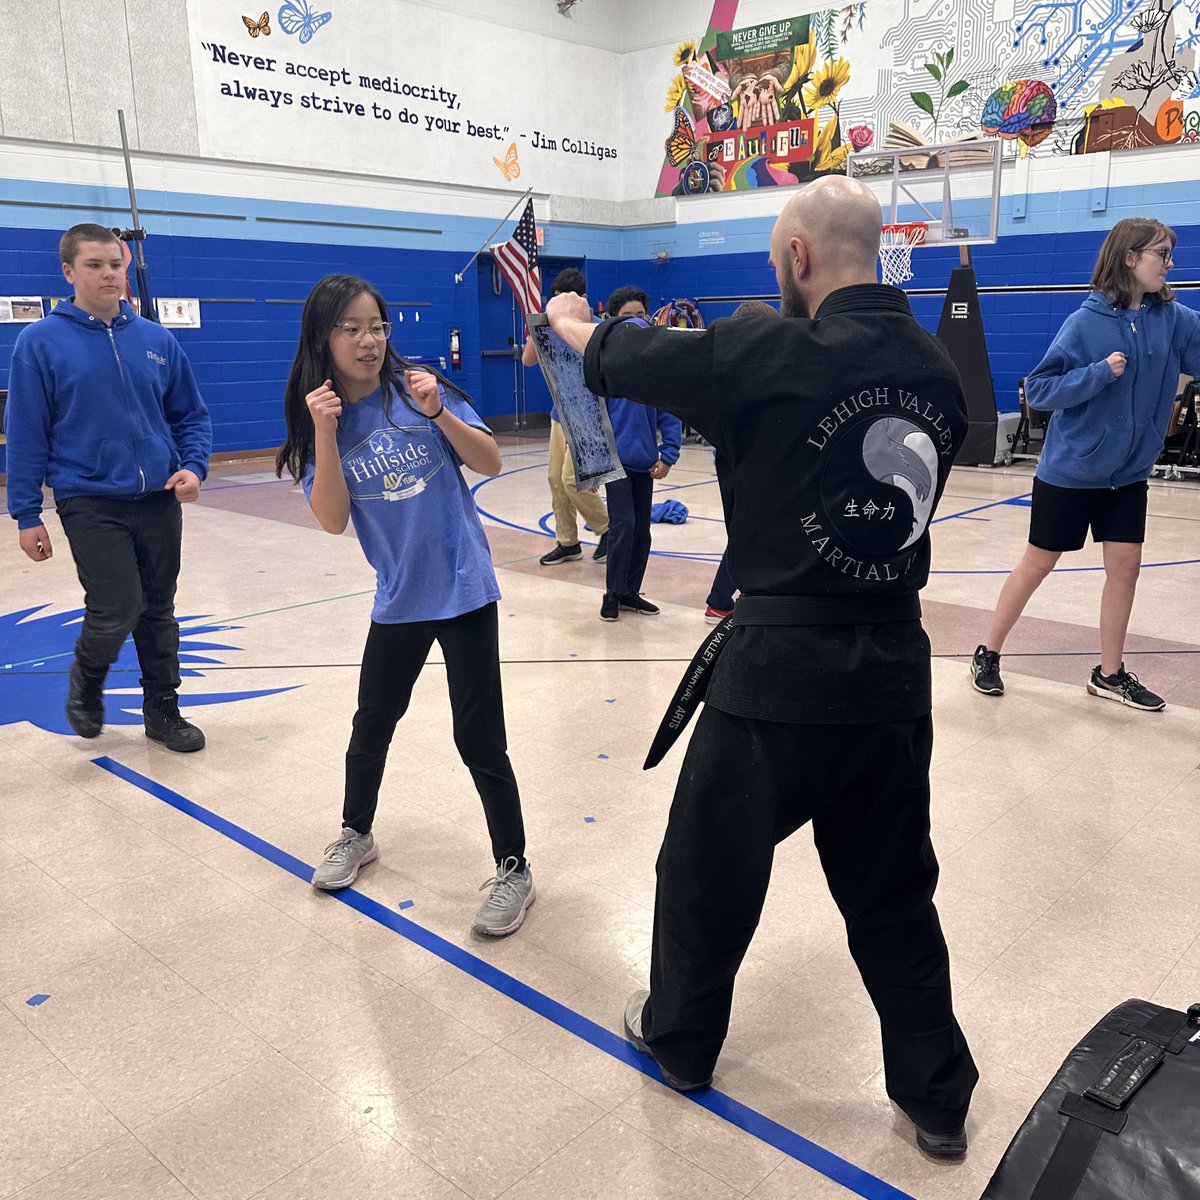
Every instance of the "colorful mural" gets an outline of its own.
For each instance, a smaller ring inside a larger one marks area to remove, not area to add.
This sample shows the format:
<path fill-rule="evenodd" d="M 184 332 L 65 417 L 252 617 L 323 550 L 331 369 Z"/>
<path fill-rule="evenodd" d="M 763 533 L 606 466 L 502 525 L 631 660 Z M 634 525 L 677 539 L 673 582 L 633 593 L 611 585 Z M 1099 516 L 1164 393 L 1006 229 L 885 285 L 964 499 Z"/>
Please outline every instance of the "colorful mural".
<path fill-rule="evenodd" d="M 1200 102 L 1196 58 L 1200 35 L 1200 0 L 1016 0 L 1008 20 L 995 0 L 869 0 L 748 28 L 736 28 L 737 0 L 716 0 L 706 35 L 676 48 L 664 95 L 666 150 L 656 194 L 696 194 L 794 184 L 844 169 L 848 154 L 874 147 L 892 150 L 992 137 L 1004 139 L 1006 154 L 1076 154 L 1200 142 Z"/>

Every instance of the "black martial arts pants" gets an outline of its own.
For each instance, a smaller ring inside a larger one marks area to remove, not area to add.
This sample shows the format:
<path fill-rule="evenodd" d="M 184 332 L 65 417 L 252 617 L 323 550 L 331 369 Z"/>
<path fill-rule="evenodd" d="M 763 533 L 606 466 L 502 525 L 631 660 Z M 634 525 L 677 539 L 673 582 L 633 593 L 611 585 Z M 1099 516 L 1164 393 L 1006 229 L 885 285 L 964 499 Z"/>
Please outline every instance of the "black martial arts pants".
<path fill-rule="evenodd" d="M 709 1079 L 727 1033 L 735 976 L 760 919 L 776 845 L 810 820 L 829 888 L 846 922 L 850 949 L 879 1016 L 888 1094 L 915 1123 L 930 1132 L 947 1133 L 962 1127 L 978 1073 L 952 1009 L 948 954 L 933 901 L 939 870 L 929 834 L 929 765 L 932 746 L 932 718 L 864 725 L 811 725 L 778 723 L 737 717 L 707 706 L 700 716 L 682 768 L 658 862 L 650 998 L 643 1011 L 643 1035 L 664 1068 L 685 1081 Z"/>

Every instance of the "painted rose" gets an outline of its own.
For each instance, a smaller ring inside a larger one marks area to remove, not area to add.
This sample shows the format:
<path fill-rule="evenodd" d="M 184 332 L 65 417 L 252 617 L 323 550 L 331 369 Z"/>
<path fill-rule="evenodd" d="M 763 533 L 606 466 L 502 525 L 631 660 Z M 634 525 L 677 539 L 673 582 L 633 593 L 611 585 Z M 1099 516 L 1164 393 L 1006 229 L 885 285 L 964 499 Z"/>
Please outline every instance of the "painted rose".
<path fill-rule="evenodd" d="M 855 151 L 860 151 L 870 146 L 873 140 L 873 130 L 864 123 L 850 127 L 847 131 L 847 136 Z"/>

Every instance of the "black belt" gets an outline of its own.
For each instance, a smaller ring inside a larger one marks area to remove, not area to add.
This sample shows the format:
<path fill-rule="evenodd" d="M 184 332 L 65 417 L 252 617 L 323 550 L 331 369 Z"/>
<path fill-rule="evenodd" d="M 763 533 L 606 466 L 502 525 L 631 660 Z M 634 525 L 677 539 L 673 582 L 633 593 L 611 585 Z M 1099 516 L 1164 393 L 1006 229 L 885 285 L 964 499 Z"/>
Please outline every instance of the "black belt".
<path fill-rule="evenodd" d="M 921 608 L 919 594 L 879 595 L 857 593 L 842 595 L 775 596 L 739 596 L 732 619 L 734 626 L 795 626 L 894 623 L 921 619 Z"/>
<path fill-rule="evenodd" d="M 684 675 L 651 744 L 643 769 L 651 769 L 659 763 L 686 727 L 706 693 L 711 679 L 710 668 L 729 640 L 736 626 L 828 626 L 906 622 L 921 619 L 921 606 L 917 592 L 900 595 L 874 595 L 860 594 L 793 596 L 740 596 L 732 615 L 724 619 L 701 645 Z"/>

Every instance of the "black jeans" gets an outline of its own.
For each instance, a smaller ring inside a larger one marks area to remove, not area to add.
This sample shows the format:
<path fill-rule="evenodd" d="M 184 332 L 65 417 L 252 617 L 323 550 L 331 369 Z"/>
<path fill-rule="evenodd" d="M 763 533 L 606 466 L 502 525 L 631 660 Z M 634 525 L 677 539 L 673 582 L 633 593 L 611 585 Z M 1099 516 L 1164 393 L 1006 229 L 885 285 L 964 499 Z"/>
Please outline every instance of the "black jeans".
<path fill-rule="evenodd" d="M 455 744 L 482 801 L 496 863 L 514 855 L 523 870 L 525 839 L 518 787 L 507 753 L 499 658 L 497 605 L 493 604 L 447 620 L 393 624 L 371 623 L 362 659 L 357 710 L 346 758 L 346 781 L 343 823 L 363 835 L 372 828 L 389 747 L 397 725 L 409 706 L 412 690 L 435 640 L 444 654 L 451 705 Z"/>
<path fill-rule="evenodd" d="M 173 699 L 179 686 L 179 628 L 173 610 L 180 564 L 182 528 L 181 506 L 172 492 L 161 491 L 131 501 L 79 496 L 58 501 L 57 508 L 85 594 L 86 611 L 74 653 L 85 674 L 102 679 L 119 654 L 126 637 L 132 632 L 141 670 L 141 687 L 149 699 Z"/>
<path fill-rule="evenodd" d="M 879 1016 L 888 1095 L 919 1125 L 931 1132 L 955 1132 L 963 1123 L 978 1073 L 952 1010 L 948 954 L 933 901 L 939 870 L 930 838 L 928 769 L 932 745 L 932 718 L 871 725 L 803 725 L 750 720 L 705 706 L 685 757 L 658 861 L 650 998 L 643 1012 L 643 1033 L 662 1065 L 682 1079 L 700 1081 L 711 1076 L 727 1031 L 736 973 L 760 919 L 776 845 L 810 819 L 828 886 L 846 922 L 850 950 Z"/>
<path fill-rule="evenodd" d="M 608 550 L 606 562 L 606 590 L 619 595 L 635 595 L 640 592 L 651 548 L 650 520 L 654 481 L 648 472 L 629 472 L 625 479 L 605 484 L 609 517 Z"/>

